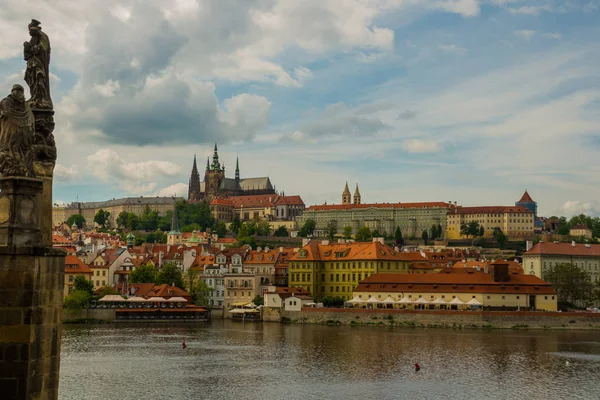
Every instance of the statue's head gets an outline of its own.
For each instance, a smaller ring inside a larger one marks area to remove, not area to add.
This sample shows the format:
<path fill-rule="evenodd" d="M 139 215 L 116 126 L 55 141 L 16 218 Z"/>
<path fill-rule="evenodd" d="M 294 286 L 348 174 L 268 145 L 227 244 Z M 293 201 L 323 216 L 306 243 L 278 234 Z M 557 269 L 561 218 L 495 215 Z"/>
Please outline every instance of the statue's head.
<path fill-rule="evenodd" d="M 28 26 L 29 32 L 31 36 L 39 36 L 41 29 L 41 22 L 35 19 L 32 19 Z"/>
<path fill-rule="evenodd" d="M 21 102 L 25 102 L 24 87 L 18 84 L 14 84 L 12 88 L 10 96 L 11 97 L 15 100 L 17 100 Z"/>

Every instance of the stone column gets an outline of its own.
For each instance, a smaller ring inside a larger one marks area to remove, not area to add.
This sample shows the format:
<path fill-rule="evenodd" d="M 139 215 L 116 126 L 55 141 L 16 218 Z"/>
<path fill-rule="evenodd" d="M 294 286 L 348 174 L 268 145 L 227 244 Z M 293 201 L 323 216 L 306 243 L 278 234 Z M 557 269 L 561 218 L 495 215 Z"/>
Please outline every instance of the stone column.
<path fill-rule="evenodd" d="M 50 247 L 53 245 L 52 238 L 53 222 L 52 213 L 53 203 L 52 205 L 53 193 L 53 171 L 55 164 L 54 162 L 35 161 L 34 164 L 34 171 L 37 177 L 42 180 L 42 191 L 39 200 L 40 221 L 41 241 L 44 246 Z"/>
<path fill-rule="evenodd" d="M 10 400 L 40 399 L 53 400 L 58 398 L 61 322 L 64 282 L 64 252 L 43 245 L 40 230 L 40 200 L 43 184 L 41 179 L 17 177 L 2 177 L 0 181 L 0 386 L 0 398 Z"/>

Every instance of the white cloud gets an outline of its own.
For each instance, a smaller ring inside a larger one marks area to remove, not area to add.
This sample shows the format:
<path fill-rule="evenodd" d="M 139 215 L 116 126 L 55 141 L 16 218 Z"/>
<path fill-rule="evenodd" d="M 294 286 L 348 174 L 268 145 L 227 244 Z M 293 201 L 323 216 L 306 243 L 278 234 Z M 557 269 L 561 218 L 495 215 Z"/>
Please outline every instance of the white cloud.
<path fill-rule="evenodd" d="M 438 47 L 442 52 L 447 53 L 462 55 L 467 53 L 467 49 L 463 47 L 458 46 L 455 44 L 450 44 L 448 45 L 439 45 Z"/>
<path fill-rule="evenodd" d="M 405 151 L 412 153 L 430 153 L 439 152 L 441 149 L 441 145 L 436 141 L 432 140 L 410 139 L 404 141 L 402 146 Z"/>
<path fill-rule="evenodd" d="M 479 0 L 446 0 L 442 1 L 433 2 L 433 7 L 444 10 L 448 12 L 456 13 L 466 17 L 471 17 L 479 15 L 480 11 Z"/>
<path fill-rule="evenodd" d="M 159 190 L 156 194 L 158 196 L 169 196 L 182 197 L 186 198 L 188 193 L 188 185 L 184 183 L 177 183 L 172 185 L 165 187 Z"/>
<path fill-rule="evenodd" d="M 583 214 L 595 216 L 600 215 L 600 204 L 595 201 L 590 201 L 568 200 L 560 207 L 559 211 L 560 215 L 564 215 L 570 217 L 576 215 Z"/>
<path fill-rule="evenodd" d="M 54 176 L 58 182 L 68 182 L 74 180 L 78 176 L 78 172 L 75 166 L 67 167 L 60 164 L 56 164 L 54 170 Z"/>
<path fill-rule="evenodd" d="M 94 84 L 93 88 L 95 92 L 96 92 L 103 96 L 104 97 L 113 97 L 118 90 L 119 92 L 120 86 L 120 85 L 118 81 L 109 80 L 102 84 Z"/>
<path fill-rule="evenodd" d="M 538 6 L 524 6 L 512 8 L 508 8 L 508 10 L 511 14 L 532 15 L 538 15 L 543 11 L 551 11 L 553 10 L 551 6 L 547 4 L 546 5 Z"/>
<path fill-rule="evenodd" d="M 536 32 L 533 30 L 516 30 L 512 32 L 514 35 L 526 40 L 530 40 L 535 34 Z"/>
<path fill-rule="evenodd" d="M 562 35 L 558 33 L 544 33 L 542 36 L 549 38 L 560 40 L 558 39 L 562 39 Z"/>

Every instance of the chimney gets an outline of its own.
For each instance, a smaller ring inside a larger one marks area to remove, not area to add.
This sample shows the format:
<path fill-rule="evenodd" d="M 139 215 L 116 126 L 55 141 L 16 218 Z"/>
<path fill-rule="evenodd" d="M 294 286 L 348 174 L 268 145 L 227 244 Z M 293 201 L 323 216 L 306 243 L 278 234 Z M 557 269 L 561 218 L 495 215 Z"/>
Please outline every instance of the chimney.
<path fill-rule="evenodd" d="M 281 246 L 279 247 L 279 251 L 281 254 L 284 250 L 282 249 L 285 249 Z"/>
<path fill-rule="evenodd" d="M 322 240 L 322 245 L 324 246 L 328 246 L 329 244 L 329 240 Z"/>
<path fill-rule="evenodd" d="M 269 248 L 267 245 L 264 250 L 266 254 L 269 250 Z"/>
<path fill-rule="evenodd" d="M 158 266 L 159 268 L 162 267 L 163 259 L 163 253 L 161 250 L 159 253 L 159 260 L 158 264 L 159 264 Z"/>
<path fill-rule="evenodd" d="M 311 239 L 305 238 L 303 238 L 302 241 L 302 247 L 303 247 L 309 244 L 310 240 Z"/>
<path fill-rule="evenodd" d="M 484 269 L 484 273 L 487 274 L 489 273 L 489 268 L 488 264 L 485 264 Z"/>
<path fill-rule="evenodd" d="M 339 238 L 338 240 L 338 244 L 343 244 L 345 243 L 345 239 Z"/>
<path fill-rule="evenodd" d="M 528 251 L 532 249 L 533 245 L 533 241 L 526 241 L 526 251 Z"/>
<path fill-rule="evenodd" d="M 576 242 L 574 241 L 571 242 L 572 247 L 575 247 L 576 246 Z"/>
<path fill-rule="evenodd" d="M 261 252 L 262 248 L 261 246 L 257 246 L 256 250 L 257 252 Z"/>
<path fill-rule="evenodd" d="M 507 282 L 510 280 L 508 268 L 508 264 L 506 263 L 495 263 L 494 266 L 494 272 L 493 270 L 494 276 L 494 282 Z"/>

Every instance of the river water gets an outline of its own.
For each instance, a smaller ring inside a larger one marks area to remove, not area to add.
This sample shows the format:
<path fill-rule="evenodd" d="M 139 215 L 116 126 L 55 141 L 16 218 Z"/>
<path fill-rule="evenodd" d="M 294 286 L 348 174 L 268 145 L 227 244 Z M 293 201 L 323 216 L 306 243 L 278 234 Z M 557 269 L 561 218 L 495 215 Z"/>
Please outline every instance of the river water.
<path fill-rule="evenodd" d="M 411 399 L 600 399 L 600 331 L 499 331 L 322 326 L 214 321 L 206 326 L 122 325 L 64 326 L 61 365 L 59 399 L 145 399 L 270 399 Z M 416 361 L 422 367 L 418 373 L 413 369 Z M 187 349 L 180 347 L 184 339 Z"/>

